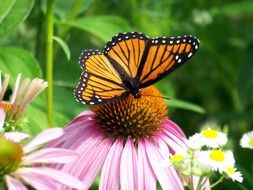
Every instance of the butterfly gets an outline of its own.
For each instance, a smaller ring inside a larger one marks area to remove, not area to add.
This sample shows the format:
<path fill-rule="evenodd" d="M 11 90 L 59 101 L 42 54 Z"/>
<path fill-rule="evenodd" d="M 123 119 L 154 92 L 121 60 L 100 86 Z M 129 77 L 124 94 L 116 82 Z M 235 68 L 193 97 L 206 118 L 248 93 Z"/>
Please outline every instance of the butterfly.
<path fill-rule="evenodd" d="M 74 91 L 74 95 L 77 101 L 83 103 L 83 104 L 94 105 L 104 104 L 123 99 L 132 94 L 135 98 L 139 98 L 141 95 L 139 89 L 149 86 L 160 80 L 175 70 L 182 65 L 194 55 L 199 47 L 199 40 L 196 38 L 191 36 L 173 37 L 164 37 L 150 38 L 142 33 L 134 32 L 130 32 L 126 33 L 120 33 L 107 43 L 103 51 L 91 49 L 83 50 L 78 60 L 83 71 L 78 84 Z"/>

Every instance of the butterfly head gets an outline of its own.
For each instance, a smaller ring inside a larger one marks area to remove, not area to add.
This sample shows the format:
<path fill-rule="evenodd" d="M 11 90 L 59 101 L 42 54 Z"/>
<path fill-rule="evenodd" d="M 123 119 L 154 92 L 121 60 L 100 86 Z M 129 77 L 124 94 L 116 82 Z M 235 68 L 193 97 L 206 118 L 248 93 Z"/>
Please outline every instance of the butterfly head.
<path fill-rule="evenodd" d="M 132 92 L 132 94 L 134 97 L 135 98 L 140 98 L 141 96 L 141 95 L 139 91 L 134 91 L 136 92 Z"/>

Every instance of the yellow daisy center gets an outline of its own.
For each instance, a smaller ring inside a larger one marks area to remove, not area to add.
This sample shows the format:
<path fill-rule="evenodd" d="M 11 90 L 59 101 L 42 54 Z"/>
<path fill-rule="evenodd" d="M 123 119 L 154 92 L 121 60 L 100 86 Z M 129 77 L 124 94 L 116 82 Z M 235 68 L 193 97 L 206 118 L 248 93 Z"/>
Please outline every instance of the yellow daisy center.
<path fill-rule="evenodd" d="M 176 154 L 174 155 L 170 158 L 171 163 L 172 162 L 178 162 L 184 160 L 185 157 L 184 156 L 179 154 Z"/>
<path fill-rule="evenodd" d="M 253 138 L 251 138 L 248 143 L 249 145 L 249 146 L 253 147 Z"/>
<path fill-rule="evenodd" d="M 105 132 L 105 136 L 112 136 L 115 138 L 120 137 L 125 140 L 129 137 L 134 140 L 139 137 L 143 137 L 148 138 L 153 136 L 154 132 L 159 131 L 162 123 L 167 116 L 167 107 L 165 103 L 158 90 L 152 86 L 146 88 L 140 89 L 141 98 L 134 98 L 131 94 L 125 99 L 107 104 L 101 106 L 97 106 L 92 109 L 95 113 L 95 121 L 97 122 L 100 129 Z"/>
<path fill-rule="evenodd" d="M 223 162 L 225 160 L 225 156 L 224 152 L 223 152 L 220 150 L 212 150 L 209 156 L 211 160 L 213 160 L 219 162 Z"/>
<path fill-rule="evenodd" d="M 216 130 L 210 129 L 206 129 L 202 131 L 202 135 L 206 138 L 214 139 L 218 137 L 218 132 Z"/>
<path fill-rule="evenodd" d="M 227 172 L 229 175 L 233 175 L 235 172 L 234 168 L 228 167 L 227 168 Z"/>

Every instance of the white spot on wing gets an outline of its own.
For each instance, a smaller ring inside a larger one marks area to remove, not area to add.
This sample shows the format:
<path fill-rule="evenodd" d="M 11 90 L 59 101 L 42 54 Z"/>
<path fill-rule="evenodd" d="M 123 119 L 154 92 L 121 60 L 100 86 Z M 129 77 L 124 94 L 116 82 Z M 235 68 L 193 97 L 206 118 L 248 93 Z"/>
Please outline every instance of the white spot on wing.
<path fill-rule="evenodd" d="M 192 56 L 192 52 L 190 52 L 187 57 L 188 57 L 188 58 Z"/>

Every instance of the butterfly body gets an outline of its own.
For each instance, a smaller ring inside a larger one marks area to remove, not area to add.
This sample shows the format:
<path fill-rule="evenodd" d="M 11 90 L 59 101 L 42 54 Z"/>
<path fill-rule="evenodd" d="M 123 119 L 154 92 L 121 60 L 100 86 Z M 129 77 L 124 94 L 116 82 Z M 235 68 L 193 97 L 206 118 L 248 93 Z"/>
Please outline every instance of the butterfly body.
<path fill-rule="evenodd" d="M 174 37 L 166 38 L 168 37 L 149 38 L 145 35 L 137 32 L 133 32 L 129 33 L 120 33 L 107 43 L 103 51 L 97 50 L 84 50 L 79 58 L 79 62 L 83 71 L 79 83 L 74 92 L 76 98 L 80 103 L 91 105 L 108 103 L 125 98 L 131 93 L 136 99 L 141 96 L 139 89 L 151 85 L 160 80 L 176 69 L 188 60 L 197 50 L 199 46 L 199 40 L 193 36 Z"/>
<path fill-rule="evenodd" d="M 140 98 L 139 86 L 137 82 L 136 81 L 136 80 L 129 79 L 131 80 L 127 80 L 123 81 L 123 83 L 127 91 L 131 94 L 136 98 Z"/>

